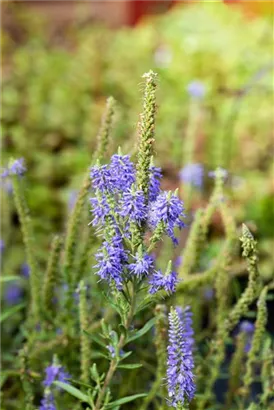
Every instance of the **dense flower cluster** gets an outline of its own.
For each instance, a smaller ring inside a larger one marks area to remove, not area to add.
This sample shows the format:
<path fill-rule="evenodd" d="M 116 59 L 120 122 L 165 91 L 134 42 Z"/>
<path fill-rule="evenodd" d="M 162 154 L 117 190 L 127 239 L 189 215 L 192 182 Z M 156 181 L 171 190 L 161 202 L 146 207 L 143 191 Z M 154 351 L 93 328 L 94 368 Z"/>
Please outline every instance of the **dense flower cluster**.
<path fill-rule="evenodd" d="M 53 363 L 45 369 L 46 376 L 43 382 L 44 386 L 46 387 L 43 398 L 40 405 L 39 410 L 56 410 L 56 408 L 54 400 L 54 396 L 51 389 L 52 385 L 54 381 L 60 381 L 65 383 L 69 383 L 67 381 L 71 376 L 66 372 L 62 366 L 57 364 Z"/>
<path fill-rule="evenodd" d="M 165 274 L 155 270 L 153 258 L 147 252 L 143 245 L 137 250 L 128 243 L 132 244 L 136 230 L 141 229 L 143 233 L 147 230 L 160 232 L 160 236 L 165 234 L 171 238 L 174 244 L 178 243 L 175 233 L 175 229 L 184 227 L 184 210 L 182 201 L 177 197 L 176 193 L 161 191 L 160 182 L 162 176 L 161 169 L 151 165 L 149 169 L 149 188 L 147 196 L 138 188 L 136 180 L 136 170 L 128 155 L 114 154 L 109 165 L 102 165 L 98 163 L 91 168 L 90 175 L 92 183 L 93 195 L 90 199 L 93 217 L 91 224 L 102 231 L 103 243 L 96 255 L 97 263 L 95 267 L 100 278 L 116 285 L 117 289 L 122 290 L 124 282 L 134 277 L 141 281 L 147 276 L 150 286 L 150 293 L 163 289 L 170 293 L 175 291 L 178 275 L 174 272 L 169 272 Z"/>
<path fill-rule="evenodd" d="M 194 163 L 192 164 L 188 164 L 183 168 L 181 170 L 179 174 L 182 181 L 191 185 L 198 188 L 201 188 L 203 184 L 204 170 L 202 165 L 198 163 Z"/>
<path fill-rule="evenodd" d="M 193 345 L 192 314 L 190 308 L 186 307 L 185 309 L 177 308 L 176 309 L 172 308 L 169 314 L 169 344 L 167 350 L 168 355 L 167 364 L 167 377 L 169 400 L 169 405 L 176 408 L 182 406 L 185 401 L 191 401 L 194 396 L 195 388 L 193 370 L 194 366 L 193 357 Z"/>
<path fill-rule="evenodd" d="M 19 158 L 21 159 L 17 159 L 10 163 L 8 167 L 3 170 L 1 176 L 3 178 L 5 178 L 9 176 L 16 175 L 21 176 L 25 173 L 26 169 L 24 162 L 24 158 Z"/>
<path fill-rule="evenodd" d="M 251 347 L 253 336 L 255 329 L 255 324 L 247 320 L 245 320 L 241 322 L 239 326 L 239 331 L 245 333 L 246 335 L 245 352 L 248 353 Z"/>

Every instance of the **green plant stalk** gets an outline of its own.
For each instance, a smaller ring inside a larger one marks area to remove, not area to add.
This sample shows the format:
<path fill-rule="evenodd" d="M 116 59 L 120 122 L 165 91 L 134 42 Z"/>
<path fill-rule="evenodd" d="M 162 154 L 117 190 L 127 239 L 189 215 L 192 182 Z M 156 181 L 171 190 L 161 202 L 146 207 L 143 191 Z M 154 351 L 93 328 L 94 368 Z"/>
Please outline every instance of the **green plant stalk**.
<path fill-rule="evenodd" d="M 54 296 L 54 292 L 55 286 L 58 282 L 59 264 L 60 255 L 62 244 L 62 239 L 56 235 L 53 239 L 47 267 L 43 289 L 43 307 L 46 314 L 48 317 L 48 312 L 53 319 L 54 312 L 52 300 Z"/>
<path fill-rule="evenodd" d="M 236 304 L 230 312 L 225 322 L 225 326 L 228 333 L 235 327 L 239 320 L 248 310 L 249 305 L 254 301 L 257 295 L 260 290 L 261 285 L 259 281 L 259 274 L 257 265 L 258 263 L 257 251 L 256 242 L 246 226 L 243 224 L 243 233 L 240 239 L 242 243 L 243 251 L 243 256 L 247 259 L 248 263 L 248 270 L 249 274 L 248 279 L 248 284 L 245 290 Z"/>
<path fill-rule="evenodd" d="M 157 74 L 151 71 L 143 75 L 145 79 L 145 85 L 143 105 L 143 111 L 140 117 L 139 128 L 139 144 L 137 158 L 137 169 L 136 180 L 138 189 L 143 191 L 146 198 L 148 198 L 149 188 L 150 174 L 149 170 L 153 153 L 153 147 L 155 132 L 156 97 L 156 82 Z"/>
<path fill-rule="evenodd" d="M 77 197 L 76 203 L 69 219 L 65 243 L 64 256 L 64 274 L 66 282 L 68 285 L 68 291 L 66 303 L 66 308 L 70 311 L 73 304 L 73 293 L 77 283 L 76 279 L 77 279 L 75 264 L 77 245 L 80 229 L 81 231 L 81 223 L 87 196 L 91 184 L 89 174 L 89 169 L 88 169 Z M 110 96 L 107 101 L 107 105 L 105 113 L 103 117 L 100 131 L 98 135 L 98 141 L 97 152 L 100 157 L 105 157 L 108 148 L 110 132 L 113 124 L 114 106 L 114 99 Z M 92 163 L 98 158 L 94 157 Z"/>
<path fill-rule="evenodd" d="M 106 394 L 108 387 L 111 382 L 116 370 L 119 363 L 116 358 L 115 358 L 111 360 L 108 371 L 105 378 L 104 383 L 98 395 L 95 405 L 94 410 L 100 410 L 101 408 L 102 403 Z M 134 316 L 135 306 L 136 291 L 133 289 L 132 299 L 129 312 L 128 312 L 124 325 L 126 331 L 129 330 L 132 320 Z M 117 349 L 119 351 L 122 349 L 126 342 L 126 340 L 125 333 L 122 333 L 120 337 L 118 342 Z"/>
<path fill-rule="evenodd" d="M 84 278 L 88 268 L 92 249 L 95 244 L 97 239 L 95 235 L 94 229 L 91 228 L 89 232 L 87 233 L 87 237 L 85 237 L 83 248 L 79 257 L 79 263 L 77 269 L 76 268 L 77 283 L 83 278 Z"/>
<path fill-rule="evenodd" d="M 104 114 L 102 118 L 101 126 L 97 138 L 97 148 L 94 154 L 93 159 L 94 162 L 98 160 L 101 162 L 106 158 L 108 150 L 110 135 L 112 129 L 115 110 L 115 101 L 113 97 L 108 97 Z"/>
<path fill-rule="evenodd" d="M 38 323 L 40 318 L 41 312 L 41 280 L 35 255 L 35 240 L 33 234 L 32 223 L 30 214 L 22 188 L 20 178 L 21 177 L 15 176 L 13 178 L 13 191 L 16 208 L 19 216 L 23 238 L 24 243 L 26 251 L 26 256 L 27 260 L 30 270 L 30 281 L 31 303 L 31 309 L 33 316 L 33 322 Z"/>
<path fill-rule="evenodd" d="M 220 366 L 225 356 L 225 341 L 229 335 L 229 333 L 235 326 L 238 322 L 241 316 L 245 315 L 247 313 L 249 305 L 253 302 L 257 294 L 258 271 L 257 270 L 257 255 L 256 242 L 245 225 L 244 224 L 242 237 L 240 238 L 243 248 L 243 256 L 246 257 L 249 263 L 249 279 L 247 287 L 236 304 L 230 312 L 227 319 L 223 321 L 219 321 L 219 326 L 217 330 L 216 340 L 212 344 L 210 351 L 209 357 L 212 357 L 212 362 L 209 375 L 206 382 L 206 388 L 203 396 L 198 403 L 198 410 L 203 410 L 207 402 L 212 397 L 212 390 L 214 383 L 218 376 Z M 228 250 L 231 244 L 230 238 L 227 238 Z"/>
<path fill-rule="evenodd" d="M 197 263 L 198 255 L 198 245 L 201 228 L 201 219 L 203 215 L 203 210 L 199 209 L 195 214 L 195 218 L 192 224 L 187 241 L 183 254 L 183 262 L 179 271 L 179 277 L 186 279 L 189 275 Z"/>
<path fill-rule="evenodd" d="M 82 214 L 86 201 L 87 196 L 89 191 L 90 183 L 89 170 L 85 177 L 77 198 L 76 203 L 69 219 L 66 238 L 65 240 L 64 257 L 64 274 L 66 282 L 68 286 L 68 292 L 67 297 L 66 306 L 69 311 L 73 305 L 73 293 L 75 289 L 76 285 L 76 280 L 74 268 L 75 258 L 80 227 L 81 226 Z"/>
<path fill-rule="evenodd" d="M 88 318 L 88 311 L 86 293 L 86 287 L 83 281 L 81 281 L 78 288 L 79 294 L 79 312 L 80 328 L 81 334 L 80 338 L 81 360 L 81 380 L 84 384 L 89 382 L 90 356 L 90 341 L 89 337 L 85 333 L 89 327 Z"/>
<path fill-rule="evenodd" d="M 260 401 L 264 407 L 266 409 L 271 399 L 274 398 L 274 388 L 273 390 L 274 382 L 274 351 L 272 350 L 270 346 L 269 348 L 265 349 L 263 356 L 264 356 L 263 361 L 261 374 L 261 378 L 263 390 L 260 400 Z"/>
<path fill-rule="evenodd" d="M 199 101 L 191 99 L 190 103 L 188 123 L 184 140 L 183 153 L 183 166 L 193 163 L 193 160 L 196 140 L 199 120 L 201 109 Z M 191 198 L 193 189 L 191 184 L 185 183 L 184 185 L 183 183 L 184 202 L 186 210 L 190 210 Z"/>
<path fill-rule="evenodd" d="M 263 337 L 265 331 L 265 327 L 267 322 L 267 313 L 266 298 L 268 290 L 268 286 L 265 286 L 262 291 L 259 297 L 257 304 L 258 308 L 256 321 L 255 324 L 255 329 L 251 344 L 251 347 L 248 353 L 248 357 L 246 366 L 246 370 L 243 381 L 243 389 L 244 397 L 248 397 L 249 392 L 251 384 L 254 380 L 254 376 L 253 369 L 254 365 L 257 361 Z"/>
<path fill-rule="evenodd" d="M 156 82 L 157 74 L 150 70 L 149 72 L 144 74 L 143 77 L 145 80 L 145 86 L 143 102 L 143 110 L 140 116 L 139 127 L 139 139 L 136 169 L 136 183 L 137 189 L 143 191 L 146 202 L 148 203 L 148 199 L 150 182 L 150 168 L 152 160 L 155 131 L 156 100 Z M 145 231 L 145 225 L 132 224 L 130 229 L 134 246 L 136 250 L 142 242 Z"/>
<path fill-rule="evenodd" d="M 25 410 L 34 410 L 35 408 L 33 403 L 34 397 L 33 387 L 32 384 L 30 376 L 28 372 L 28 351 L 26 347 L 22 348 L 19 353 L 19 357 L 21 364 L 21 378 L 23 389 L 25 393 Z"/>
<path fill-rule="evenodd" d="M 228 391 L 226 397 L 226 409 L 229 410 L 232 405 L 233 399 L 237 393 L 237 389 L 239 389 L 241 382 L 241 376 L 242 372 L 241 371 L 245 354 L 246 335 L 243 331 L 237 336 L 236 343 L 236 349 L 233 355 L 230 366 L 229 371 L 230 376 L 229 379 L 229 384 Z"/>

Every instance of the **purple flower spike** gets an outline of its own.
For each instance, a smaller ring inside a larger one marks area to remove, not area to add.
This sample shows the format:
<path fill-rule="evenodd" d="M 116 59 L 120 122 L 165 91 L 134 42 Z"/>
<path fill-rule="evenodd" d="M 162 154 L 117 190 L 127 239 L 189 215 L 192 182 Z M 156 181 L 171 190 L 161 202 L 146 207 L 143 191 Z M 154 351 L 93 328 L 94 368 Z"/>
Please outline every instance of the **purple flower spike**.
<path fill-rule="evenodd" d="M 240 331 L 242 332 L 249 333 L 253 333 L 255 329 L 255 327 L 253 323 L 249 321 L 245 320 L 240 323 Z"/>
<path fill-rule="evenodd" d="M 100 197 L 94 197 L 90 198 L 90 202 L 92 207 L 92 212 L 94 217 L 92 221 L 92 225 L 95 226 L 105 221 L 105 217 L 110 213 L 110 208 L 108 204 L 105 196 L 104 195 Z"/>
<path fill-rule="evenodd" d="M 165 232 L 172 240 L 175 245 L 178 244 L 178 240 L 174 237 L 174 230 L 177 226 L 180 229 L 184 227 L 185 225 L 181 219 L 185 216 L 183 211 L 184 211 L 183 203 L 174 193 L 168 192 L 163 192 L 157 197 L 156 201 L 151 204 L 149 215 L 149 224 L 154 230 L 159 223 L 163 222 L 165 225 Z"/>
<path fill-rule="evenodd" d="M 46 377 L 43 383 L 46 387 L 50 387 L 56 379 L 57 380 L 65 383 L 69 383 L 67 381 L 71 376 L 66 372 L 65 372 L 63 367 L 59 365 L 52 364 L 45 369 L 46 375 Z"/>
<path fill-rule="evenodd" d="M 123 270 L 123 263 L 126 258 L 126 255 L 124 251 L 121 247 L 114 246 L 109 244 L 108 242 L 104 242 L 103 246 L 100 251 L 96 255 L 97 265 L 94 266 L 94 268 L 98 269 L 97 274 L 103 279 L 109 282 L 114 281 L 117 289 L 121 290 L 123 283 L 123 276 L 122 278 Z"/>
<path fill-rule="evenodd" d="M 154 273 L 150 278 L 149 283 L 151 285 L 150 288 L 149 293 L 154 294 L 158 291 L 160 290 L 164 290 L 168 293 L 171 294 L 175 292 L 177 283 L 178 283 L 177 274 L 176 272 L 172 271 L 169 274 L 165 275 L 159 270 Z"/>
<path fill-rule="evenodd" d="M 161 168 L 158 168 L 154 166 L 151 166 L 150 169 L 150 179 L 149 196 L 149 200 L 151 201 L 155 201 L 158 196 L 160 192 L 160 183 L 162 176 Z"/>
<path fill-rule="evenodd" d="M 203 182 L 204 170 L 202 165 L 197 163 L 193 163 L 195 164 L 189 164 L 182 168 L 179 174 L 182 181 L 191 185 L 195 187 L 201 188 L 203 184 Z"/>
<path fill-rule="evenodd" d="M 129 268 L 133 274 L 140 278 L 143 276 L 147 276 L 150 272 L 152 270 L 153 266 L 154 259 L 149 255 L 148 254 L 140 255 L 137 253 L 135 257 L 134 255 L 135 262 L 130 264 Z"/>
<path fill-rule="evenodd" d="M 169 315 L 169 342 L 167 350 L 167 379 L 169 400 L 168 401 L 169 405 L 175 408 L 182 407 L 186 399 L 189 403 L 193 399 L 195 392 L 195 388 L 193 371 L 194 365 L 192 347 L 193 349 L 193 336 L 191 313 L 189 308 L 182 310 L 171 308 Z"/>
<path fill-rule="evenodd" d="M 203 83 L 199 81 L 192 81 L 194 82 L 189 83 L 187 87 L 187 90 L 190 96 L 195 99 L 202 99 L 205 95 L 205 91 L 206 93 L 205 87 Z"/>
<path fill-rule="evenodd" d="M 92 183 L 92 188 L 97 189 L 102 192 L 109 192 L 113 191 L 114 188 L 112 175 L 107 165 L 100 166 L 98 165 L 94 165 L 90 170 L 90 176 Z"/>
<path fill-rule="evenodd" d="M 25 173 L 26 169 L 25 165 L 24 164 L 24 158 L 19 158 L 10 163 L 8 167 L 4 169 L 3 170 L 1 174 L 1 178 L 7 178 L 8 176 L 15 175 L 21 176 Z"/>
<path fill-rule="evenodd" d="M 9 174 L 12 175 L 17 175 L 21 176 L 25 173 L 26 169 L 25 165 L 24 164 L 24 158 L 20 158 L 20 159 L 13 160 L 15 161 L 9 166 Z"/>
<path fill-rule="evenodd" d="M 120 155 L 116 154 L 112 156 L 110 166 L 110 170 L 113 176 L 113 180 L 116 188 L 119 190 L 123 191 L 130 188 L 135 181 L 135 172 L 133 164 L 130 160 L 130 157 L 127 155 Z"/>
<path fill-rule="evenodd" d="M 64 368 L 60 365 L 53 363 L 45 369 L 46 376 L 43 382 L 44 386 L 46 387 L 43 399 L 41 401 L 40 410 L 56 410 L 53 393 L 52 392 L 52 385 L 54 381 L 59 381 L 64 383 L 68 383 L 68 379 L 72 378 L 71 377 L 67 372 L 65 372 Z"/>
<path fill-rule="evenodd" d="M 251 347 L 251 343 L 253 338 L 253 336 L 255 329 L 254 323 L 251 322 L 247 320 L 245 320 L 241 322 L 239 326 L 239 330 L 240 332 L 244 332 L 246 335 L 246 342 L 244 350 L 247 354 L 248 353 Z"/>
<path fill-rule="evenodd" d="M 129 219 L 135 222 L 140 223 L 146 219 L 147 215 L 147 208 L 145 202 L 145 198 L 143 192 L 138 190 L 136 191 L 135 192 L 132 188 L 124 193 L 122 200 L 122 204 L 121 208 L 120 215 L 124 217 L 129 217 Z"/>
<path fill-rule="evenodd" d="M 56 408 L 53 394 L 49 391 L 47 391 L 44 396 L 44 397 L 41 401 L 41 403 L 39 409 L 40 410 L 56 410 Z"/>

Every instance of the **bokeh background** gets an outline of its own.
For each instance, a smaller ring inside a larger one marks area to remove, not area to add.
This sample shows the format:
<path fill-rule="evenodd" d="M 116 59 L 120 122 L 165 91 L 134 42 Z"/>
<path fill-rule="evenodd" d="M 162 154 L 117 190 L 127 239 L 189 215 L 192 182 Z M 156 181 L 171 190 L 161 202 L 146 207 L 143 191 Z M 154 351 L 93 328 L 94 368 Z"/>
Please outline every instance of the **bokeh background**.
<path fill-rule="evenodd" d="M 44 270 L 53 233 L 63 232 L 85 171 L 90 163 L 96 144 L 96 138 L 107 97 L 112 95 L 117 102 L 111 152 L 115 152 L 120 145 L 124 153 L 135 154 L 138 117 L 142 107 L 143 73 L 151 69 L 157 72 L 159 80 L 155 163 L 163 168 L 164 186 L 172 190 L 181 185 L 181 195 L 184 200 L 184 182 L 180 178 L 180 170 L 190 163 L 202 165 L 204 172 L 201 185 L 194 187 L 188 207 L 189 214 L 207 203 L 213 184 L 207 173 L 220 165 L 228 171 L 226 187 L 229 193 L 229 202 L 238 226 L 245 222 L 257 239 L 260 253 L 260 273 L 267 282 L 273 277 L 274 178 L 273 153 L 273 1 L 132 1 L 2 1 L 2 166 L 6 165 L 10 157 L 24 157 L 27 168 L 26 193 L 33 218 L 40 268 Z M 11 183 L 7 180 L 1 180 L 1 255 L 4 275 L 18 275 L 22 280 L 15 286 L 8 283 L 2 287 L 2 299 L 4 310 L 16 305 L 28 295 L 28 272 L 17 213 L 13 204 Z M 4 360 L 6 366 L 13 365 L 14 355 L 24 338 L 19 331 L 21 315 L 14 317 L 5 325 Z M 216 214 L 210 226 L 205 266 L 217 256 L 224 233 L 220 218 Z M 11 409 L 18 408 L 18 402 L 13 401 L 13 384 L 8 381 L 8 401 Z M 240 285 L 245 287 L 246 277 Z M 161 259 L 167 258 L 163 251 Z"/>
<path fill-rule="evenodd" d="M 4 164 L 10 156 L 25 158 L 28 169 L 29 199 L 42 249 L 48 251 L 50 233 L 63 231 L 67 211 L 75 196 L 83 171 L 90 162 L 107 96 L 112 95 L 118 101 L 113 143 L 113 151 L 120 145 L 129 153 L 134 150 L 138 117 L 141 107 L 142 74 L 152 68 L 159 73 L 157 140 L 157 162 L 161 165 L 170 184 L 178 185 L 178 173 L 184 162 L 184 143 L 191 110 L 191 97 L 186 89 L 190 83 L 201 82 L 205 89 L 205 96 L 199 104 L 199 112 L 195 121 L 193 162 L 202 164 L 209 170 L 220 164 L 230 171 L 237 189 L 234 194 L 236 212 L 242 220 L 251 221 L 255 230 L 260 227 L 259 235 L 268 238 L 271 234 L 273 223 L 273 170 L 272 166 L 273 142 L 273 73 L 272 69 L 273 51 L 273 3 L 263 1 L 217 1 L 213 2 L 201 1 L 122 1 L 7 1 L 2 3 L 3 90 L 2 103 L 2 157 Z M 3 238 L 7 250 L 12 242 L 12 257 L 5 256 L 10 270 L 18 270 L 24 261 L 17 219 L 9 199 L 9 185 L 5 181 L 2 204 Z M 196 200 L 202 201 L 207 198 L 206 190 Z"/>

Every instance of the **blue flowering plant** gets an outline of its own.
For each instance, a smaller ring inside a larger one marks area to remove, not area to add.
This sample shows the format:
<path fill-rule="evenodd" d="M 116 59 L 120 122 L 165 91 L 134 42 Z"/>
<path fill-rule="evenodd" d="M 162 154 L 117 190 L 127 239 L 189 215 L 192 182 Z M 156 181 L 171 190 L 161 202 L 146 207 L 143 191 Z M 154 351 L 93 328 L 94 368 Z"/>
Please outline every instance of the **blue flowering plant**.
<path fill-rule="evenodd" d="M 165 410 L 172 408 L 179 410 L 233 409 L 266 410 L 273 400 L 272 342 L 266 331 L 268 293 L 274 287 L 273 280 L 263 281 L 258 268 L 257 243 L 247 226 L 243 225 L 240 239 L 243 256 L 246 262 L 240 273 L 248 273 L 244 290 L 241 294 L 232 291 L 232 284 L 237 284 L 234 261 L 238 262 L 238 235 L 236 223 L 224 194 L 227 171 L 219 167 L 210 174 L 213 190 L 206 208 L 196 210 L 189 227 L 185 222 L 187 213 L 177 191 L 162 190 L 162 172 L 153 161 L 155 129 L 157 75 L 151 71 L 144 75 L 144 93 L 143 108 L 138 127 L 139 139 L 136 152 L 131 157 L 120 150 L 109 158 L 108 148 L 114 110 L 114 100 L 109 98 L 97 140 L 98 146 L 69 212 L 65 235 L 53 236 L 46 267 L 41 266 L 34 228 L 24 188 L 26 167 L 23 159 L 12 160 L 2 174 L 2 180 L 10 180 L 26 252 L 25 263 L 21 263 L 19 276 L 4 275 L 4 311 L 1 317 L 6 333 L 15 333 L 9 353 L 3 357 L 9 368 L 4 372 L 4 385 L 10 385 L 19 393 L 14 407 L 11 388 L 4 396 L 8 408 L 14 409 L 19 403 L 27 410 L 64 410 L 71 409 L 108 410 L 112 409 Z M 203 166 L 186 161 L 181 174 L 185 187 L 202 188 L 205 172 Z M 208 259 L 210 223 L 215 213 L 219 214 L 223 225 L 224 237 L 219 243 L 215 257 Z M 227 381 L 225 398 L 219 399 L 218 383 L 227 358 L 227 348 L 232 342 L 234 350 L 228 367 L 224 368 Z M 257 369 L 262 369 L 261 391 L 253 401 L 253 387 Z M 202 98 L 201 89 L 194 84 L 193 99 Z M 5 256 L 5 242 L 1 241 L 1 255 Z M 257 302 L 256 313 L 248 310 Z M 249 321 L 250 312 L 254 314 L 255 320 Z M 243 369 L 243 378 L 239 377 L 239 368 Z M 205 319 L 210 323 L 207 327 L 203 325 Z"/>

